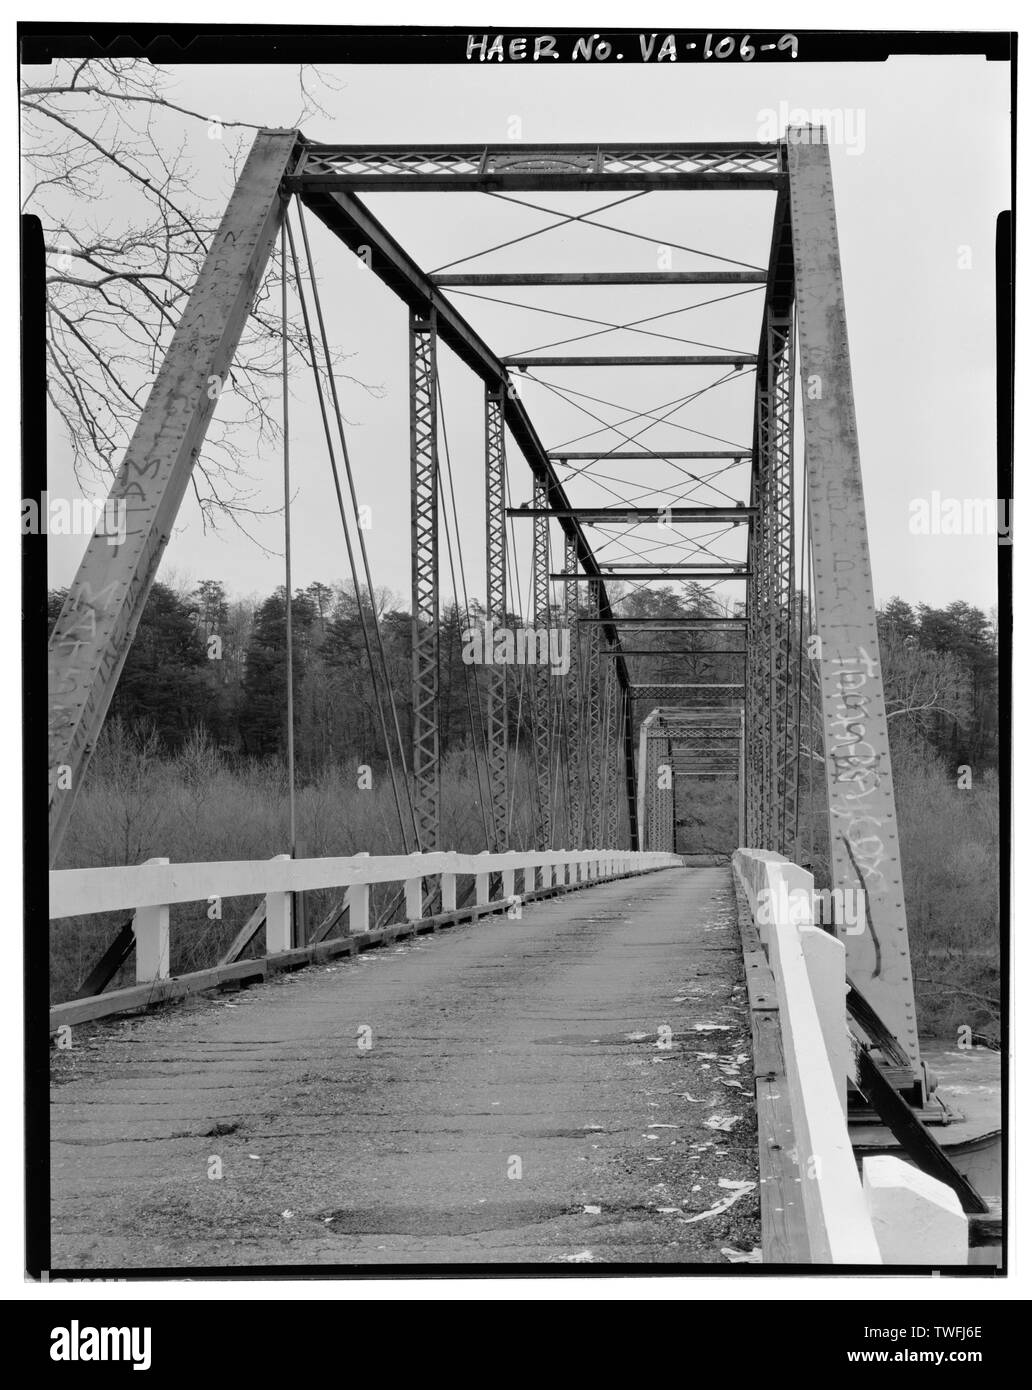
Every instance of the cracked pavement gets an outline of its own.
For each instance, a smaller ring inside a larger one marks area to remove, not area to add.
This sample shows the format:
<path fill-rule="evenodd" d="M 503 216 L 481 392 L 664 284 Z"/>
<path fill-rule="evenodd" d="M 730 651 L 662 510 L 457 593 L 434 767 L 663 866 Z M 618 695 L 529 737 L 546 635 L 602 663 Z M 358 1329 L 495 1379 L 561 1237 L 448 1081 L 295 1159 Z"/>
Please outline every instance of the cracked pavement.
<path fill-rule="evenodd" d="M 54 1051 L 52 1103 L 52 1269 L 72 1275 L 75 1270 L 390 1265 L 712 1264 L 759 1246 L 758 1178 L 748 1015 L 731 872 L 717 867 L 667 870 L 525 905 L 518 921 L 501 914 L 272 980 L 239 993 L 195 997 L 154 1014 L 76 1028 L 70 1052 Z"/>

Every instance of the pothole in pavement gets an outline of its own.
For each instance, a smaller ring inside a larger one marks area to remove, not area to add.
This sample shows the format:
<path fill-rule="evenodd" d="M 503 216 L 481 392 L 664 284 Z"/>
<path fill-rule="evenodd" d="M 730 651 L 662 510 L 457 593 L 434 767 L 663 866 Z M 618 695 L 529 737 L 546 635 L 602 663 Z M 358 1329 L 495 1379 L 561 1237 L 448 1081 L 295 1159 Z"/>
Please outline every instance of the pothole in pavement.
<path fill-rule="evenodd" d="M 469 1208 L 447 1210 L 406 1206 L 359 1209 L 333 1209 L 316 1213 L 308 1219 L 318 1222 L 329 1232 L 350 1235 L 425 1236 L 467 1235 L 499 1229 L 509 1229 L 536 1224 L 571 1214 L 571 1207 L 552 1203 L 521 1201 L 485 1203 Z"/>
<path fill-rule="evenodd" d="M 643 1046 L 655 1048 L 659 1039 L 658 1030 L 647 1032 L 637 1030 L 632 1034 L 625 1032 L 609 1034 L 572 1034 L 550 1035 L 533 1039 L 534 1045 L 604 1045 Z M 672 1029 L 670 1033 L 663 1035 L 664 1040 L 671 1042 L 698 1042 L 703 1034 L 741 1031 L 741 1024 L 692 1024 L 686 1029 Z"/>
<path fill-rule="evenodd" d="M 610 1203 L 602 1201 L 598 1212 L 586 1212 L 584 1203 L 576 1205 L 521 1201 L 517 1202 L 484 1202 L 472 1208 L 446 1210 L 406 1206 L 325 1210 L 311 1215 L 306 1219 L 319 1223 L 328 1232 L 354 1236 L 459 1236 L 528 1226 L 562 1218 L 599 1218 L 654 1217 L 655 1209 L 652 1205 L 625 1201 Z"/>

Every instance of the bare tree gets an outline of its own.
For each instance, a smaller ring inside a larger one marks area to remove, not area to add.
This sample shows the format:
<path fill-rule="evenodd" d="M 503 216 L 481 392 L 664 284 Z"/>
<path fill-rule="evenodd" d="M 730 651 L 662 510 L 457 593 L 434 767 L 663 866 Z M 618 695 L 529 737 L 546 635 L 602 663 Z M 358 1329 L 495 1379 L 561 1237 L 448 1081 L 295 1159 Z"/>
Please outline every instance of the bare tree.
<path fill-rule="evenodd" d="M 960 722 L 970 713 L 971 684 L 962 662 L 951 652 L 921 647 L 916 636 L 903 636 L 891 630 L 880 638 L 887 718 L 902 718 L 925 734 L 937 720 Z"/>
<path fill-rule="evenodd" d="M 224 209 L 224 197 L 205 198 L 197 192 L 188 153 L 191 126 L 200 121 L 225 153 L 227 173 L 235 177 L 258 126 L 193 110 L 171 100 L 172 74 L 141 60 L 92 60 L 56 63 L 45 86 L 26 81 L 22 87 L 24 186 L 23 210 L 41 218 L 47 255 L 48 397 L 67 431 L 77 478 L 84 487 L 115 471 Z M 275 256 L 257 297 L 192 482 L 205 526 L 226 515 L 241 526 L 243 516 L 259 512 L 244 462 L 277 436 L 281 347 L 280 264 Z M 301 68 L 297 76 L 300 111 L 296 124 L 322 109 L 318 92 L 334 88 L 325 74 Z M 295 317 L 287 324 L 292 350 L 309 361 L 302 323 Z"/>

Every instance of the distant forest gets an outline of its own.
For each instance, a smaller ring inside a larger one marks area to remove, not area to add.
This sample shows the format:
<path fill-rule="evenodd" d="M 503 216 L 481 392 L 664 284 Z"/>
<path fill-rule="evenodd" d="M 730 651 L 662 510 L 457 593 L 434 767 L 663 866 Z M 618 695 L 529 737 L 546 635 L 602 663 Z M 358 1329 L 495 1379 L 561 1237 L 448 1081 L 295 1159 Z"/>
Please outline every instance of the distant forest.
<path fill-rule="evenodd" d="M 265 858 L 288 847 L 285 770 L 285 593 L 281 588 L 263 599 L 231 597 L 218 580 L 192 587 L 153 586 L 62 851 L 62 866 L 133 864 L 157 854 L 179 861 Z M 999 1017 L 999 858 L 997 640 L 992 618 L 962 601 L 937 609 L 894 599 L 878 617 L 915 980 L 922 1028 L 930 1036 L 950 1036 L 961 1023 L 996 1034 Z M 314 584 L 294 595 L 293 607 L 298 833 L 305 854 L 403 853 L 370 677 L 355 594 L 337 585 Z M 483 746 L 482 671 L 461 661 L 465 610 L 448 607 L 441 623 L 442 843 L 473 853 L 488 846 L 479 752 Z M 637 631 L 632 647 L 678 647 L 675 657 L 628 657 L 634 682 L 740 681 L 742 662 L 729 654 L 741 641 L 736 633 L 679 634 Z M 682 852 L 729 853 L 737 837 L 737 790 L 728 783 L 698 783 L 678 799 L 678 847 Z M 527 667 L 513 668 L 509 703 L 512 789 L 510 841 L 515 848 L 534 843 Z M 108 941 L 116 922 L 91 917 L 65 922 L 51 937 L 54 999 L 69 997 Z M 195 969 L 219 959 L 255 903 L 241 898 L 216 923 L 178 907 L 174 970 Z M 409 738 L 410 616 L 388 593 L 379 593 L 377 609 L 402 737 Z M 621 602 L 621 611 L 635 616 L 729 616 L 711 596 L 701 590 L 636 592 Z M 821 812 L 823 781 L 819 773 L 802 829 L 818 882 L 830 882 Z M 356 772 L 363 763 L 377 768 L 371 789 L 362 790 Z M 307 894 L 315 920 L 333 904 Z M 53 622 L 64 593 L 49 595 Z M 566 844 L 564 823 L 557 822 L 558 844 Z"/>
<path fill-rule="evenodd" d="M 282 586 L 263 599 L 232 597 L 222 582 L 208 578 L 187 591 L 156 582 L 143 614 L 110 710 L 126 727 L 153 730 L 164 752 L 173 757 L 198 730 L 225 758 L 279 760 L 285 753 L 286 605 Z M 940 609 L 893 598 L 877 616 L 893 744 L 908 733 L 951 765 L 970 764 L 976 776 L 998 765 L 997 636 L 992 616 L 960 600 Z M 315 777 L 328 767 L 356 761 L 378 764 L 385 757 L 355 594 L 343 585 L 316 583 L 295 592 L 292 606 L 297 764 L 300 778 Z M 482 720 L 480 671 L 461 660 L 466 611 L 453 605 L 443 608 L 440 625 L 442 754 L 466 745 Z M 410 667 L 410 615 L 384 590 L 375 596 L 388 669 L 403 732 L 407 732 Z M 691 668 L 699 679 L 738 681 L 740 668 L 713 649 L 737 645 L 737 636 L 638 632 L 632 645 L 714 653 L 705 660 L 695 657 Z M 666 588 L 630 595 L 619 611 L 628 616 L 726 616 L 726 610 L 701 588 L 682 594 Z M 630 657 L 633 680 L 656 682 L 685 680 L 683 659 Z M 528 702 L 517 697 L 522 672 L 515 672 L 512 718 L 529 719 Z M 55 620 L 66 591 L 53 589 L 49 596 L 50 623 Z M 479 624 L 483 611 L 474 603 L 468 621 Z"/>

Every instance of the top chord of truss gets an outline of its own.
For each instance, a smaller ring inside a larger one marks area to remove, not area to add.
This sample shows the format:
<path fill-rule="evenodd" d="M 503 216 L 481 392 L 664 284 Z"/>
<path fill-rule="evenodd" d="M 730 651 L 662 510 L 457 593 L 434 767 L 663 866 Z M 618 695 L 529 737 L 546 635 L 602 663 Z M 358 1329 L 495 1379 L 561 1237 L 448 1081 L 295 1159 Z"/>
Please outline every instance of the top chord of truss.
<path fill-rule="evenodd" d="M 778 145 L 757 143 L 534 145 L 514 143 L 502 146 L 435 145 L 431 146 L 366 146 L 308 145 L 290 183 L 293 187 L 346 187 L 352 190 L 485 190 L 506 188 L 520 190 L 570 189 L 583 190 L 657 188 L 681 189 L 728 188 L 776 188 L 783 179 Z"/>

